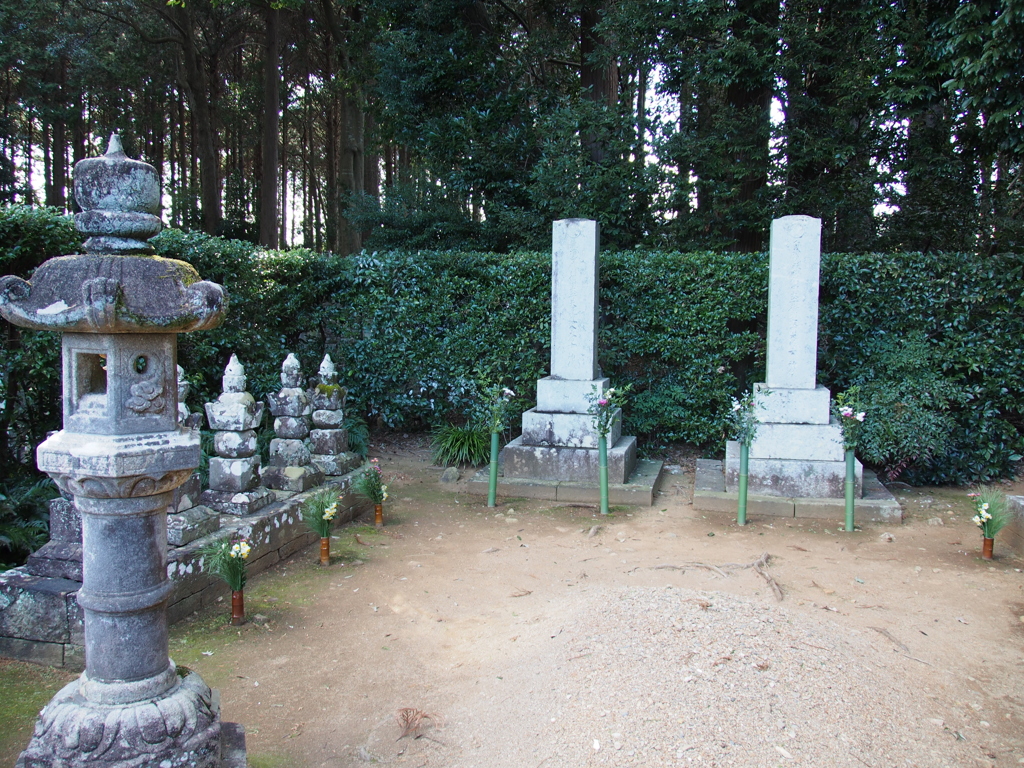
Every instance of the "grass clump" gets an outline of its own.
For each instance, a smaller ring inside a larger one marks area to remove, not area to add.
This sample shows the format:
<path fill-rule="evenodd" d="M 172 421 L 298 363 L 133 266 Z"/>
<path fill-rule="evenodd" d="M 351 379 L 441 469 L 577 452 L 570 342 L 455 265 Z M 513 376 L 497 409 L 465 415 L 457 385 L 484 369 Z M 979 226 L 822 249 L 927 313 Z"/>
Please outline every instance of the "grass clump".
<path fill-rule="evenodd" d="M 489 460 L 490 442 L 490 432 L 474 424 L 456 425 L 448 423 L 435 428 L 432 433 L 431 451 L 435 463 L 442 466 L 457 466 L 465 464 L 476 466 L 481 465 Z"/>

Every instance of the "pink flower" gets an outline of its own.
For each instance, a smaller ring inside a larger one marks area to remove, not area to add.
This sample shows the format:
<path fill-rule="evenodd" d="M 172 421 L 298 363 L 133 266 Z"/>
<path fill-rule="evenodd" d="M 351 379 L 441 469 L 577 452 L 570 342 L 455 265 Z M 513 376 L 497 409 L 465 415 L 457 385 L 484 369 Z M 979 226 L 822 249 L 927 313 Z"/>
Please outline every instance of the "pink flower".
<path fill-rule="evenodd" d="M 598 401 L 598 405 L 602 407 L 607 406 L 609 401 L 606 399 L 599 399 Z"/>

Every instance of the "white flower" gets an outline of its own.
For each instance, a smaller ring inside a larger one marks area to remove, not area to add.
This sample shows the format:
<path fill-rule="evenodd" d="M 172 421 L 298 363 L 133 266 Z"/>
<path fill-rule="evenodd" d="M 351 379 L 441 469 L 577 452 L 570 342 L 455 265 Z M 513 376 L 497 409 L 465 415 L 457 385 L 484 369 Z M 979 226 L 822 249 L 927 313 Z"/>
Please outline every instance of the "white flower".
<path fill-rule="evenodd" d="M 741 405 L 739 401 L 734 398 L 732 401 L 732 410 L 733 412 L 737 412 L 741 409 Z"/>
<path fill-rule="evenodd" d="M 337 512 L 337 503 L 335 502 L 330 505 L 324 512 L 323 515 L 323 520 L 333 520 Z"/>
<path fill-rule="evenodd" d="M 980 516 L 977 515 L 972 518 L 973 522 L 978 525 L 981 526 L 983 525 L 982 520 Z"/>
<path fill-rule="evenodd" d="M 506 399 L 513 398 L 516 396 L 513 390 L 506 387 L 503 390 L 502 394 Z"/>
<path fill-rule="evenodd" d="M 866 414 L 865 412 L 858 412 L 854 417 L 857 421 L 862 422 L 864 421 Z"/>
<path fill-rule="evenodd" d="M 229 551 L 229 556 L 236 559 L 247 559 L 248 556 L 251 550 L 250 546 L 245 540 L 234 544 Z"/>
<path fill-rule="evenodd" d="M 980 517 L 984 520 L 988 520 L 992 519 L 992 515 L 988 512 L 987 511 L 983 511 L 980 513 Z"/>
<path fill-rule="evenodd" d="M 842 417 L 849 418 L 854 418 L 854 413 L 853 409 L 849 406 L 844 406 L 840 408 L 840 413 Z"/>
<path fill-rule="evenodd" d="M 983 512 L 988 510 L 989 508 L 989 504 L 987 503 L 982 503 L 979 509 Z"/>

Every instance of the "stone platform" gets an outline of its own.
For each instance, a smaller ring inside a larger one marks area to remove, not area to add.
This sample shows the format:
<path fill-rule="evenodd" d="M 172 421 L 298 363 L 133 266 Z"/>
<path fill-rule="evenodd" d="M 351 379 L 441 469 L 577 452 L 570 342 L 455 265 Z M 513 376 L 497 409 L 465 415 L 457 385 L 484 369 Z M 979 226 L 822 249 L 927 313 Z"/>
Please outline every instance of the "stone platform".
<path fill-rule="evenodd" d="M 275 500 L 254 514 L 245 516 L 221 515 L 221 527 L 214 532 L 188 539 L 185 545 L 168 547 L 167 570 L 174 587 L 168 603 L 168 620 L 173 623 L 202 608 L 216 604 L 219 598 L 229 598 L 230 591 L 226 583 L 202 568 L 203 548 L 212 543 L 240 534 L 249 537 L 252 547 L 247 573 L 252 576 L 320 540 L 302 521 L 299 509 L 304 499 L 315 490 L 306 493 L 272 492 Z M 64 578 L 35 576 L 23 566 L 0 574 L 0 656 L 78 671 L 83 668 L 83 614 L 76 597 L 82 583 Z M 352 481 L 363 471 L 361 467 L 345 475 L 331 479 L 319 488 L 336 488 L 341 496 L 335 524 L 340 525 L 372 510 L 372 505 L 351 490 Z"/>
<path fill-rule="evenodd" d="M 762 516 L 821 519 L 845 521 L 845 498 L 789 498 L 748 494 L 747 505 L 747 516 Z M 737 512 L 738 495 L 736 491 L 728 492 L 726 488 L 726 478 L 721 460 L 698 459 L 693 496 L 693 507 L 699 510 L 729 512 L 733 514 Z M 902 523 L 902 510 L 896 499 L 871 471 L 863 470 L 863 496 L 855 500 L 855 519 L 857 523 L 869 522 Z"/>
<path fill-rule="evenodd" d="M 600 491 L 598 482 L 577 481 L 541 480 L 527 478 L 505 477 L 499 468 L 497 491 L 498 496 L 509 498 L 536 498 L 563 502 L 600 503 Z M 636 460 L 635 468 L 624 483 L 609 483 L 609 504 L 614 505 L 652 505 L 662 475 L 663 461 Z M 470 479 L 467 489 L 470 493 L 487 496 L 489 488 L 489 467 L 484 467 Z"/>

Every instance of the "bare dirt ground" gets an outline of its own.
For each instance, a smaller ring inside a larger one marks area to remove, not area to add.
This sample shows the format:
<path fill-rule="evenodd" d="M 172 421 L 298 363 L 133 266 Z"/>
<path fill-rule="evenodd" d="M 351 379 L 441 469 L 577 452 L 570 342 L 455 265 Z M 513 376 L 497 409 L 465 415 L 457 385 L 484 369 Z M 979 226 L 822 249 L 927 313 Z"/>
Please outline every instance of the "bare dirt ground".
<path fill-rule="evenodd" d="M 252 581 L 246 592 L 250 623 L 238 630 L 225 625 L 224 615 L 200 617 L 172 628 L 172 658 L 196 669 L 221 692 L 225 717 L 247 728 L 251 766 L 346 767 L 371 765 L 530 768 L 569 766 L 1016 766 L 1024 763 L 1024 565 L 996 545 L 997 561 L 984 562 L 964 489 L 898 489 L 906 514 L 903 526 L 869 526 L 850 535 L 837 530 L 839 522 L 755 518 L 742 529 L 727 515 L 695 512 L 688 501 L 693 478 L 685 463 L 665 478 L 653 508 L 620 507 L 603 520 L 595 508 L 507 498 L 492 510 L 460 484 L 443 486 L 423 441 L 414 439 L 374 445 L 390 483 L 383 535 L 359 524 L 338 529 L 331 567 L 318 566 L 314 547 Z M 765 552 L 784 597 L 778 602 L 766 580 L 750 568 L 716 570 L 691 564 L 749 563 Z M 419 727 L 404 737 L 396 715 L 405 708 Z"/>
<path fill-rule="evenodd" d="M 252 621 L 239 636 L 230 628 L 179 630 L 171 654 L 192 662 L 222 692 L 225 718 L 245 723 L 253 765 L 324 766 L 401 765 L 547 768 L 592 765 L 1016 766 L 1024 760 L 1024 565 L 998 548 L 995 563 L 984 562 L 965 490 L 901 489 L 906 523 L 845 534 L 830 522 L 757 519 L 742 530 L 726 515 L 696 513 L 688 503 L 692 477 L 684 466 L 666 477 L 655 507 L 618 509 L 605 520 L 593 508 L 530 500 L 502 500 L 494 511 L 460 485 L 442 485 L 424 444 L 414 441 L 375 447 L 391 483 L 384 536 L 360 526 L 339 530 L 332 567 L 321 569 L 311 548 L 280 571 L 257 578 L 249 590 Z M 746 563 L 770 553 L 770 573 L 784 591 L 781 603 L 755 570 L 665 569 L 664 565 Z M 430 715 L 404 739 L 395 714 L 406 707 Z"/>

